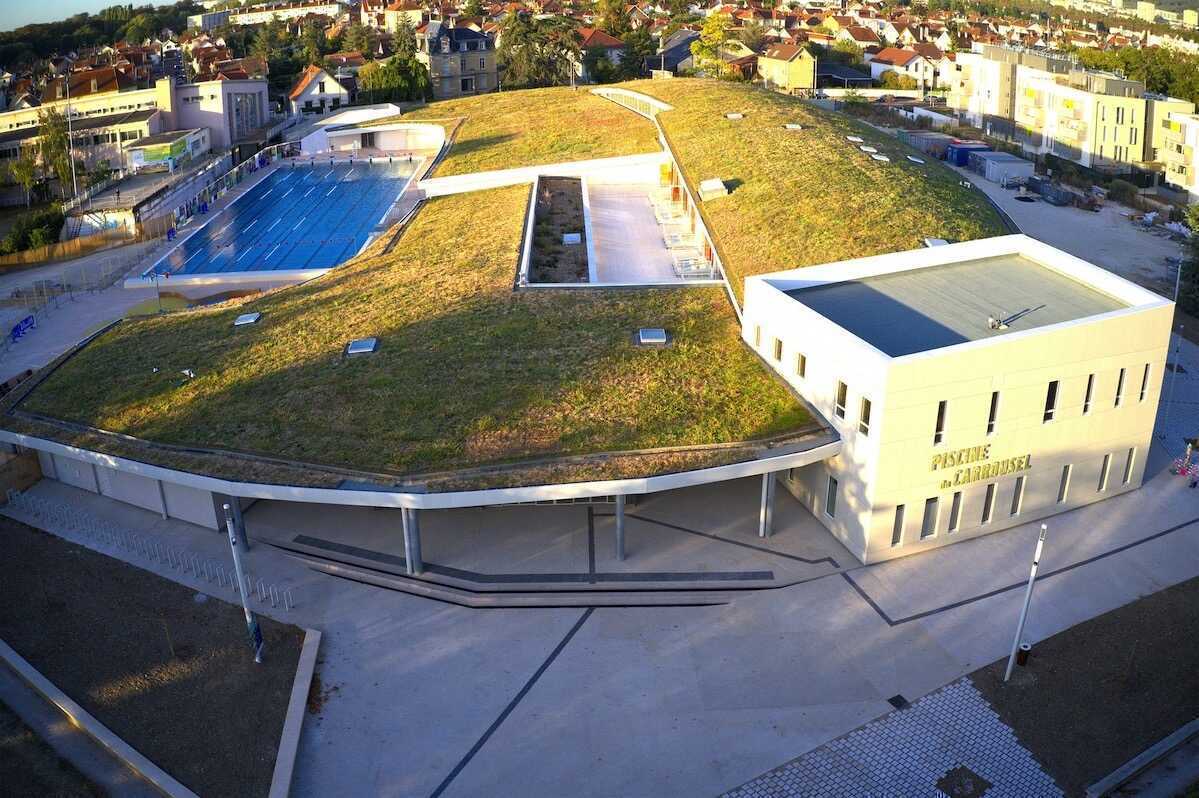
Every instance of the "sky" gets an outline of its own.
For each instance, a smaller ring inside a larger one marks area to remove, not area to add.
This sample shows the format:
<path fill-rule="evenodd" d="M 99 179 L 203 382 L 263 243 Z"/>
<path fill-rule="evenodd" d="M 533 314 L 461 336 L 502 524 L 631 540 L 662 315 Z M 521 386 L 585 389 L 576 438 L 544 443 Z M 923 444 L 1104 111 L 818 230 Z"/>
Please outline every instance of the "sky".
<path fill-rule="evenodd" d="M 9 30 L 34 22 L 49 22 L 64 19 L 82 11 L 94 13 L 105 7 L 116 4 L 119 0 L 51 0 L 47 2 L 37 2 L 33 0 L 0 0 L 0 30 Z M 143 5 L 137 1 L 134 5 Z"/>

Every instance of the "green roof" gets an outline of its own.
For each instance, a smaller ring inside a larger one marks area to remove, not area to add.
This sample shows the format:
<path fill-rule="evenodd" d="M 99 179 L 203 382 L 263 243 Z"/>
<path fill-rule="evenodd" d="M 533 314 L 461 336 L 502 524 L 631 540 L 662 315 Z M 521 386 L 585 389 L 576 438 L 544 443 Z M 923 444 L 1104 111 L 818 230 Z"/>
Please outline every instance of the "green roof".
<path fill-rule="evenodd" d="M 512 290 L 530 187 L 520 186 L 431 199 L 387 254 L 381 244 L 321 279 L 242 302 L 120 324 L 68 359 L 20 404 L 20 410 L 162 444 L 247 452 L 318 465 L 394 475 L 426 475 L 433 487 L 489 486 L 652 474 L 754 458 L 761 447 L 712 447 L 818 430 L 800 402 L 745 347 L 724 291 L 713 287 L 632 291 Z M 129 441 L 92 434 L 88 447 L 221 475 L 253 474 L 264 480 L 295 480 L 293 470 L 217 456 L 204 459 L 167 450 L 131 450 Z M 674 339 L 663 349 L 636 348 L 632 336 L 644 326 L 665 327 Z M 591 461 L 553 462 L 556 457 L 696 446 L 690 451 L 659 451 Z M 380 348 L 372 355 L 348 358 L 342 352 L 351 339 L 378 336 Z M 467 475 L 443 473 L 529 460 L 529 468 Z M 258 324 L 234 329 L 234 318 L 252 310 L 263 314 Z M 50 424 L 8 419 L 45 433 Z"/>
<path fill-rule="evenodd" d="M 927 237 L 961 241 L 1006 234 L 1001 218 L 980 191 L 962 189 L 959 174 L 868 125 L 792 97 L 743 84 L 697 79 L 637 81 L 619 85 L 663 100 L 674 108 L 657 117 L 695 195 L 701 181 L 719 177 L 731 188 L 730 194 L 700 204 L 735 294 L 741 300 L 746 276 L 916 248 Z M 855 135 L 890 159 L 889 163 L 876 160 L 845 137 Z M 798 123 L 803 130 L 785 130 L 785 123 Z M 726 113 L 743 113 L 743 119 L 727 120 Z M 909 162 L 907 155 L 920 156 L 924 164 Z"/>

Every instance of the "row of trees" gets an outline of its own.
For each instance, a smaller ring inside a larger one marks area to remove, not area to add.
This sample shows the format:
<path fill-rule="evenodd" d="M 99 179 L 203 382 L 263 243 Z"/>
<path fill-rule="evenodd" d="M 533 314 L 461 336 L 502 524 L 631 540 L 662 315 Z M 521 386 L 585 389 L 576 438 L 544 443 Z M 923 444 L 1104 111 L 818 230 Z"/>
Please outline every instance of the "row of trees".
<path fill-rule="evenodd" d="M 1119 71 L 1129 78 L 1145 82 L 1148 91 L 1199 103 L 1199 56 L 1192 55 L 1163 48 L 1146 48 L 1127 47 L 1102 51 L 1090 48 L 1079 50 L 1076 54 L 1082 64 L 1089 68 L 1111 71 Z"/>
<path fill-rule="evenodd" d="M 8 31 L 0 32 L 0 64 L 11 70 L 31 68 L 39 61 L 56 54 L 115 42 L 123 39 L 136 42 L 155 36 L 165 27 L 178 32 L 186 28 L 186 16 L 202 12 L 203 8 L 191 0 L 181 0 L 172 5 L 152 6 L 117 5 L 104 9 L 96 14 L 80 13 L 60 21 L 27 25 Z"/>
<path fill-rule="evenodd" d="M 655 47 L 647 30 L 625 30 L 620 33 L 624 43 L 619 59 L 610 60 L 604 48 L 592 48 L 584 52 L 581 47 L 581 37 L 574 22 L 564 17 L 535 17 L 530 14 L 511 12 L 500 23 L 500 47 L 497 54 L 503 71 L 502 81 L 504 89 L 524 89 L 566 84 L 572 81 L 576 64 L 582 62 L 592 79 L 602 83 L 636 78 L 642 75 L 645 61 L 655 53 Z M 615 12 L 610 8 L 607 13 L 600 9 L 601 21 L 612 19 Z"/>

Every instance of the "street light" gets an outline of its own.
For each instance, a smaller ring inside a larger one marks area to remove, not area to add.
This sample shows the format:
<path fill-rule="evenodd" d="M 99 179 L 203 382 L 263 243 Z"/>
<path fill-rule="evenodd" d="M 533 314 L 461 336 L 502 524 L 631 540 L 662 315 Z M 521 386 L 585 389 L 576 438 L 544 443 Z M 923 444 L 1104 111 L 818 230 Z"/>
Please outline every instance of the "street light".
<path fill-rule="evenodd" d="M 72 179 L 73 191 L 72 201 L 78 196 L 78 191 L 75 162 L 73 152 L 73 129 L 71 121 L 70 86 L 70 73 L 68 66 L 68 71 L 63 77 L 66 89 L 66 98 L 67 102 L 66 111 L 66 118 L 68 130 L 68 157 L 70 162 Z"/>
<path fill-rule="evenodd" d="M 226 524 L 238 585 L 238 590 L 243 608 L 248 632 L 254 649 L 255 662 L 261 664 L 262 660 L 263 642 L 261 630 L 253 615 L 248 603 L 247 586 L 243 571 L 238 544 L 237 528 L 230 504 L 224 504 L 223 508 L 226 520 Z"/>
<path fill-rule="evenodd" d="M 1005 683 L 1009 680 L 1015 663 L 1032 598 L 1033 591 L 1043 547 L 1047 533 L 1047 524 L 1041 524 L 1039 536 L 1035 549 L 1026 592 L 1004 677 Z"/>

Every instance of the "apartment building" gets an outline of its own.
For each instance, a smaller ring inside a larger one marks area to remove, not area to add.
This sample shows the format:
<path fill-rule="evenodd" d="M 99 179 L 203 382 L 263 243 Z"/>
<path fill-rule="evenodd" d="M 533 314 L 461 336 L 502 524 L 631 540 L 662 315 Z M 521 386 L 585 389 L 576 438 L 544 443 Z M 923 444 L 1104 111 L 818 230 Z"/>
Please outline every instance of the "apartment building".
<path fill-rule="evenodd" d="M 743 338 L 840 434 L 844 446 L 835 457 L 785 473 L 783 483 L 860 561 L 871 563 L 938 547 L 1032 521 L 1136 489 L 1141 483 L 1155 420 L 1170 334 L 1174 304 L 1122 278 L 1025 236 L 1006 236 L 751 277 L 746 280 Z"/>
<path fill-rule="evenodd" d="M 1192 113 L 1172 113 L 1158 125 L 1163 141 L 1160 151 L 1160 159 L 1164 167 L 1166 183 L 1176 189 L 1185 192 L 1190 202 L 1199 202 L 1199 178 L 1197 174 L 1195 154 L 1199 149 L 1199 115 Z"/>
<path fill-rule="evenodd" d="M 1191 102 L 1147 94 L 1144 83 L 1082 68 L 1067 58 L 1053 53 L 979 44 L 974 52 L 958 54 L 952 66 L 942 71 L 949 87 L 948 102 L 974 125 L 995 136 L 1018 142 L 1031 155 L 1051 155 L 1103 172 L 1122 173 L 1157 162 L 1164 134 L 1159 121 L 1174 113 L 1189 113 L 1195 109 Z"/>
<path fill-rule="evenodd" d="M 163 77 L 148 89 L 116 88 L 76 95 L 73 81 L 70 99 L 54 90 L 49 91 L 40 106 L 0 112 L 0 159 L 16 157 L 19 147 L 35 142 L 39 134 L 39 115 L 50 107 L 69 115 L 75 132 L 75 146 L 82 149 L 87 161 L 108 159 L 113 166 L 124 164 L 123 151 L 129 142 L 164 132 L 206 128 L 212 148 L 226 150 L 257 141 L 272 121 L 266 81 L 261 79 L 221 80 L 179 84 L 171 77 Z"/>
<path fill-rule="evenodd" d="M 308 2 L 282 3 L 270 3 L 258 5 L 246 6 L 239 10 L 230 13 L 228 19 L 229 24 L 240 26 L 265 24 L 275 18 L 285 22 L 300 19 L 312 15 L 321 15 L 337 19 L 348 11 L 348 7 L 335 0 L 312 0 Z"/>
<path fill-rule="evenodd" d="M 429 70 L 434 98 L 439 100 L 484 93 L 498 90 L 498 76 L 494 41 L 485 34 L 470 28 L 456 28 L 434 19 L 417 30 L 418 51 L 416 56 Z"/>

